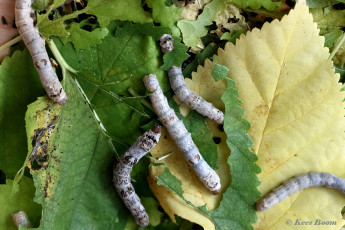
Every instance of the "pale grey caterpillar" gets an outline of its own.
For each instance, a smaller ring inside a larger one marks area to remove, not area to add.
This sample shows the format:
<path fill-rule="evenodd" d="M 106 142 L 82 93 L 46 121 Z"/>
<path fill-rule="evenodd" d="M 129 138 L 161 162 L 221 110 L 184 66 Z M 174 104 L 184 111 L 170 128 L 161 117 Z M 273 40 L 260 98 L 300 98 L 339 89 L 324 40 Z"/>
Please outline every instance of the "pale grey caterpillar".
<path fill-rule="evenodd" d="M 219 124 L 223 124 L 224 120 L 224 116 L 223 112 L 216 108 L 213 104 L 206 101 L 201 97 L 196 95 L 187 85 L 184 80 L 184 76 L 183 76 L 181 67 L 173 66 L 168 70 L 168 76 L 170 81 L 171 87 L 178 98 L 182 102 L 192 109 L 203 115 L 213 120 Z M 172 51 L 174 49 L 173 40 L 172 36 L 168 34 L 164 34 L 160 39 L 160 44 L 162 52 L 164 53 Z"/>
<path fill-rule="evenodd" d="M 114 165 L 113 174 L 113 181 L 119 195 L 136 220 L 136 223 L 141 226 L 147 226 L 149 222 L 149 217 L 140 201 L 140 199 L 136 193 L 132 184 L 130 174 L 134 165 L 148 152 L 158 143 L 161 134 L 161 130 L 160 126 L 154 126 L 152 129 L 146 132 L 136 140 L 136 141 L 121 158 L 118 163 Z"/>
<path fill-rule="evenodd" d="M 344 194 L 345 194 L 345 179 L 341 178 L 329 173 L 321 172 L 311 172 L 291 179 L 284 183 L 282 185 L 275 189 L 268 195 L 260 200 L 256 204 L 256 208 L 259 212 L 270 208 L 274 205 L 278 203 L 286 198 L 291 195 L 301 190 L 312 187 L 316 187 L 321 186 L 335 189 Z"/>
<path fill-rule="evenodd" d="M 24 211 L 20 211 L 12 215 L 12 218 L 14 222 L 18 229 L 19 229 L 20 224 L 21 225 L 26 228 L 30 228 L 30 222 L 27 215 Z"/>
<path fill-rule="evenodd" d="M 45 47 L 45 42 L 41 37 L 38 30 L 34 25 L 34 21 L 31 16 L 32 8 L 31 9 L 32 0 L 16 0 L 15 11 L 15 22 L 18 29 L 19 33 L 30 53 L 32 57 L 35 66 L 40 76 L 41 82 L 47 93 L 50 98 L 54 101 L 61 105 L 65 103 L 68 99 L 56 74 L 53 69 Z"/>
<path fill-rule="evenodd" d="M 182 121 L 178 119 L 173 109 L 169 107 L 167 99 L 164 95 L 160 87 L 158 80 L 154 74 L 147 75 L 143 79 L 145 85 L 149 92 L 151 92 L 150 97 L 152 104 L 153 108 L 159 119 L 166 128 L 169 133 L 171 137 L 175 142 L 178 147 L 183 153 L 189 165 L 192 166 L 196 174 L 206 187 L 214 194 L 218 194 L 221 186 L 219 177 L 216 173 L 207 163 L 203 158 L 200 153 L 198 149 L 192 139 L 190 134 L 185 127 Z"/>

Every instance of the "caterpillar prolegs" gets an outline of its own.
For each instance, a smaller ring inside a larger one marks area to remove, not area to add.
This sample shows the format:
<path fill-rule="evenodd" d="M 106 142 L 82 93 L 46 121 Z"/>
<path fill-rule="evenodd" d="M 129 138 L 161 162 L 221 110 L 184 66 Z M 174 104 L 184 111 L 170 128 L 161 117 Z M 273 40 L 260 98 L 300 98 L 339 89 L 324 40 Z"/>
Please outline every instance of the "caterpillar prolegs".
<path fill-rule="evenodd" d="M 183 153 L 189 165 L 192 166 L 196 174 L 206 187 L 214 194 L 218 194 L 221 186 L 219 177 L 216 173 L 207 163 L 203 158 L 200 153 L 198 149 L 192 139 L 190 134 L 185 127 L 182 121 L 178 119 L 173 109 L 169 108 L 168 102 L 161 89 L 158 81 L 154 73 L 144 77 L 143 80 L 145 85 L 149 92 L 151 92 L 150 97 L 152 104 L 153 108 L 159 119 L 166 128 L 172 138 L 175 142 L 178 147 Z"/>
<path fill-rule="evenodd" d="M 184 80 L 181 67 L 173 66 L 168 70 L 168 76 L 170 81 L 171 87 L 178 98 L 182 102 L 192 109 L 205 116 L 215 121 L 219 124 L 223 124 L 224 120 L 224 116 L 223 112 L 216 108 L 213 104 L 206 101 L 201 97 L 196 95 L 187 85 Z M 160 44 L 162 52 L 164 53 L 172 51 L 174 49 L 172 36 L 168 34 L 164 34 L 160 39 Z"/>
<path fill-rule="evenodd" d="M 121 158 L 118 163 L 114 165 L 113 174 L 113 181 L 119 195 L 136 220 L 136 223 L 141 226 L 147 226 L 149 222 L 149 217 L 140 201 L 140 199 L 136 193 L 132 184 L 130 174 L 134 165 L 148 152 L 158 143 L 161 134 L 161 130 L 160 126 L 155 126 L 150 130 L 146 132 L 141 136 L 137 140 Z"/>
<path fill-rule="evenodd" d="M 329 173 L 321 172 L 311 172 L 291 179 L 284 183 L 280 186 L 274 190 L 268 195 L 260 200 L 256 204 L 256 210 L 262 211 L 270 208 L 274 205 L 278 203 L 286 198 L 291 195 L 301 190 L 312 187 L 316 187 L 321 186 L 330 188 L 334 188 L 345 195 L 345 179 L 341 178 Z"/>
<path fill-rule="evenodd" d="M 16 0 L 15 11 L 15 22 L 18 29 L 19 33 L 28 49 L 32 57 L 35 66 L 40 76 L 41 82 L 47 93 L 50 98 L 54 101 L 61 105 L 65 103 L 68 99 L 56 74 L 53 69 L 48 56 L 47 52 L 45 48 L 45 42 L 41 37 L 38 30 L 34 25 L 34 21 L 31 16 L 32 8 L 31 9 L 32 0 Z"/>

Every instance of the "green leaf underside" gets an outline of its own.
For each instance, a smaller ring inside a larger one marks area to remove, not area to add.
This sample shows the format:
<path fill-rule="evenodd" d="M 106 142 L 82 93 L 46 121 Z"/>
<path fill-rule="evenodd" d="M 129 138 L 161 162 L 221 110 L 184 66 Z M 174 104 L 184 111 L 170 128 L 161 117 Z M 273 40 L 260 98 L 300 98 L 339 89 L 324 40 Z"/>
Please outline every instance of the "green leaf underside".
<path fill-rule="evenodd" d="M 216 81 L 223 79 L 227 80 L 227 87 L 222 97 L 225 107 L 225 113 L 224 130 L 227 135 L 227 143 L 231 151 L 228 161 L 231 171 L 231 184 L 224 194 L 219 207 L 212 211 L 208 211 L 205 206 L 200 207 L 196 207 L 213 221 L 217 229 L 232 229 L 236 230 L 247 229 L 253 229 L 250 223 L 255 223 L 257 220 L 256 212 L 254 207 L 256 200 L 260 197 L 260 193 L 257 188 L 260 182 L 256 175 L 260 172 L 260 168 L 255 163 L 257 156 L 249 148 L 254 144 L 246 132 L 251 125 L 243 117 L 244 111 L 240 106 L 242 102 L 237 96 L 238 92 L 234 87 L 234 82 L 230 79 L 226 77 L 228 70 L 226 67 L 216 64 L 212 74 Z M 182 183 L 172 174 L 165 164 L 165 170 L 158 178 L 157 184 L 165 186 L 173 191 L 189 205 L 193 205 L 183 197 Z"/>
<path fill-rule="evenodd" d="M 145 12 L 141 5 L 141 0 L 133 0 L 129 1 L 125 0 L 89 0 L 86 7 L 83 9 L 64 16 L 58 18 L 54 20 L 48 20 L 49 11 L 45 14 L 37 15 L 38 25 L 40 33 L 47 37 L 54 35 L 56 36 L 67 37 L 70 33 L 66 30 L 64 22 L 69 19 L 75 18 L 82 13 L 91 14 L 96 16 L 101 27 L 101 28 L 105 28 L 112 20 L 129 20 L 140 23 L 144 23 L 149 22 L 152 20 L 149 13 Z M 65 2 L 60 0 L 54 2 L 50 9 L 54 9 L 56 8 Z"/>
<path fill-rule="evenodd" d="M 15 230 L 17 229 L 14 223 L 11 215 L 19 211 L 25 211 L 27 214 L 32 226 L 36 227 L 39 225 L 39 221 L 41 213 L 41 209 L 40 205 L 36 204 L 32 200 L 34 196 L 35 190 L 32 180 L 24 176 L 21 181 L 19 188 L 19 192 L 12 197 L 11 196 L 11 192 L 13 184 L 13 180 L 7 180 L 5 184 L 0 184 L 0 230 Z"/>
<path fill-rule="evenodd" d="M 168 89 L 168 83 L 163 70 L 159 69 L 161 65 L 161 54 L 158 46 L 151 36 L 147 36 L 121 33 L 128 27 L 133 28 L 131 23 L 112 22 L 108 27 L 109 35 L 103 39 L 102 44 L 93 47 L 89 50 L 85 50 L 75 51 L 69 43 L 64 46 L 55 38 L 56 43 L 61 53 L 69 65 L 75 69 L 82 72 L 78 73 L 77 79 L 91 103 L 100 118 L 108 133 L 120 140 L 124 143 L 128 145 L 132 144 L 138 136 L 142 134 L 140 127 L 142 119 L 146 120 L 149 118 L 141 104 L 142 97 L 133 97 L 128 92 L 128 88 L 132 88 L 140 95 L 145 95 L 146 90 L 141 79 L 146 75 L 152 73 L 156 74 L 164 91 Z M 123 25 L 120 29 L 119 35 L 114 37 L 115 31 L 119 25 Z M 122 152 L 127 149 L 122 146 Z"/>
<path fill-rule="evenodd" d="M 163 56 L 163 64 L 160 69 L 167 70 L 173 66 L 181 66 L 184 61 L 189 57 L 189 54 L 187 54 L 188 48 L 188 47 L 181 43 L 181 39 L 178 37 L 173 36 L 174 44 L 174 50 L 173 50 L 170 52 L 165 53 Z"/>
<path fill-rule="evenodd" d="M 28 104 L 34 101 L 38 96 L 46 94 L 41 84 L 40 79 L 31 59 L 29 52 L 25 49 L 24 51 L 16 51 L 11 58 L 5 58 L 0 67 L 0 93 L 1 97 L 0 102 L 0 139 L 0 170 L 5 173 L 7 179 L 13 179 L 19 169 L 20 169 L 27 154 L 27 145 L 25 129 L 25 112 Z"/>
<path fill-rule="evenodd" d="M 213 23 L 211 22 L 216 19 L 217 13 L 226 7 L 226 5 L 225 1 L 221 0 L 215 0 L 205 5 L 205 6 L 202 13 L 198 16 L 197 20 L 192 21 L 190 20 L 182 20 L 178 21 L 177 25 L 180 29 L 182 33 L 183 41 L 187 46 L 196 46 L 199 42 L 199 38 L 205 36 L 208 32 L 209 31 L 205 28 Z"/>
<path fill-rule="evenodd" d="M 169 105 L 175 112 L 178 118 L 183 121 L 183 123 L 188 131 L 191 133 L 194 142 L 198 148 L 201 154 L 207 163 L 214 169 L 218 169 L 217 163 L 218 159 L 217 145 L 213 142 L 211 133 L 207 126 L 205 120 L 206 118 L 195 111 L 192 110 L 188 116 L 184 117 L 179 111 L 179 107 L 174 100 L 170 92 L 165 95 L 167 97 Z"/>
<path fill-rule="evenodd" d="M 112 182 L 112 170 L 114 159 L 114 154 L 111 149 L 108 139 L 94 119 L 89 107 L 85 103 L 82 95 L 76 86 L 71 75 L 67 74 L 63 83 L 66 92 L 69 96 L 69 101 L 62 107 L 55 104 L 50 107 L 51 111 L 57 111 L 59 119 L 48 142 L 47 152 L 49 156 L 46 160 L 47 166 L 36 169 L 30 168 L 34 179 L 36 188 L 36 201 L 42 204 L 43 209 L 40 229 L 85 229 L 85 226 L 91 226 L 95 229 L 121 229 L 125 226 L 128 212 L 115 192 Z M 43 112 L 51 105 L 50 101 L 45 98 L 41 98 L 29 106 L 26 118 L 28 126 L 35 126 L 38 113 Z M 28 130 L 28 136 L 33 131 Z"/>
<path fill-rule="evenodd" d="M 240 8 L 246 8 L 248 7 L 254 9 L 258 9 L 262 7 L 263 7 L 268 10 L 273 10 L 282 4 L 282 1 L 263 0 L 259 1 L 255 0 L 245 0 L 247 1 L 239 0 L 226 0 L 235 4 Z"/>

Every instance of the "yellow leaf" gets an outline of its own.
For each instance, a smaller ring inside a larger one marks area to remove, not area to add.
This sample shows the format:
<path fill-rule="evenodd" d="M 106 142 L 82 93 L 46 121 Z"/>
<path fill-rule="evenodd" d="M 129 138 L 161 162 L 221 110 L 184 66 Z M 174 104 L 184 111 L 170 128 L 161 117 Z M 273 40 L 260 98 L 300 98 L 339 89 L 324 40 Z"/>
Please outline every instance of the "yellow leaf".
<path fill-rule="evenodd" d="M 339 75 L 334 74 L 331 61 L 327 60 L 329 54 L 328 49 L 323 47 L 324 39 L 319 36 L 319 31 L 306 5 L 301 3 L 280 21 L 275 20 L 269 24 L 265 24 L 261 30 L 255 29 L 237 41 L 236 46 L 228 43 L 224 49 L 218 52 L 217 63 L 227 66 L 230 70 L 228 75 L 235 81 L 246 112 L 245 118 L 253 125 L 249 132 L 255 143 L 252 150 L 259 156 L 258 165 L 262 168 L 262 173 L 258 175 L 262 183 L 258 189 L 265 195 L 291 177 L 305 173 L 315 171 L 329 172 L 341 177 L 345 177 L 345 134 L 344 105 L 342 101 L 345 95 L 340 92 Z M 270 209 L 266 211 L 258 212 L 259 222 L 254 225 L 255 229 L 323 229 L 338 229 L 345 223 L 341 215 L 341 210 L 345 203 L 345 196 L 339 192 L 326 188 L 312 188 L 296 193 Z M 317 220 L 330 221 L 327 225 L 317 225 Z M 308 221 L 311 225 L 297 226 L 300 221 Z"/>

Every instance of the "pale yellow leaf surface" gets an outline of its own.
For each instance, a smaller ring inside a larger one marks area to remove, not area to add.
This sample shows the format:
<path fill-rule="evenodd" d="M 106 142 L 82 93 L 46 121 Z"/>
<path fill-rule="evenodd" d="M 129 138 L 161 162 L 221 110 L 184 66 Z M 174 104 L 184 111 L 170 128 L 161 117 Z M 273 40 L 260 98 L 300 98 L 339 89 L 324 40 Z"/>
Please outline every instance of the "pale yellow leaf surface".
<path fill-rule="evenodd" d="M 246 112 L 245 118 L 252 124 L 252 128 L 248 132 L 254 141 L 253 151 L 259 156 L 258 163 L 262 170 L 259 176 L 262 183 L 259 188 L 263 195 L 267 195 L 270 191 L 291 177 L 305 173 L 315 171 L 329 172 L 341 177 L 345 177 L 345 133 L 344 106 L 342 102 L 344 98 L 344 93 L 340 93 L 339 75 L 334 74 L 331 61 L 327 60 L 329 54 L 328 49 L 323 47 L 324 39 L 320 37 L 317 27 L 308 11 L 308 7 L 303 4 L 297 4 L 295 9 L 280 21 L 275 20 L 269 24 L 265 24 L 261 30 L 255 29 L 237 41 L 236 46 L 229 43 L 224 49 L 218 52 L 217 63 L 227 66 L 230 70 L 228 76 L 234 80 L 239 91 L 239 96 L 243 101 L 243 107 Z M 337 191 L 327 188 L 318 187 L 304 190 L 289 197 L 269 210 L 258 212 L 259 222 L 254 225 L 255 229 L 320 229 L 324 230 L 333 229 L 339 229 L 345 222 L 341 217 L 341 210 L 345 203 L 345 196 Z M 318 218 L 322 221 L 335 221 L 337 225 L 314 225 Z M 297 226 L 295 220 L 306 221 L 311 221 L 311 225 Z M 288 225 L 290 219 L 293 225 Z"/>
<path fill-rule="evenodd" d="M 172 174 L 182 181 L 182 188 L 184 192 L 184 198 L 191 202 L 196 206 L 202 206 L 206 204 L 208 210 L 214 210 L 219 204 L 223 193 L 230 183 L 230 170 L 227 161 L 230 152 L 227 146 L 225 133 L 220 131 L 216 122 L 207 119 L 207 124 L 211 132 L 213 137 L 221 137 L 221 142 L 217 145 L 218 157 L 218 166 L 220 169 L 216 171 L 220 177 L 222 187 L 220 195 L 215 196 L 208 190 L 205 187 L 195 174 L 193 170 L 186 161 L 183 155 L 179 150 L 164 128 L 162 130 L 162 134 L 159 142 L 151 152 L 153 158 L 159 158 L 172 152 L 172 155 L 155 163 L 166 163 Z M 214 225 L 211 220 L 196 209 L 188 205 L 172 191 L 165 187 L 157 184 L 157 176 L 163 173 L 164 167 L 159 167 L 155 166 L 150 168 L 149 184 L 151 189 L 159 201 L 165 211 L 174 222 L 175 220 L 174 214 L 192 222 L 197 223 L 207 229 L 215 229 Z M 190 86 L 195 93 L 203 97 L 216 105 L 220 109 L 224 109 L 224 105 L 220 98 L 226 86 L 226 82 L 215 82 L 211 74 L 214 64 L 208 60 L 204 67 L 198 66 L 198 73 L 192 73 L 192 80 L 186 78 L 186 83 Z M 187 108 L 181 105 L 180 109 L 182 114 L 187 114 Z"/>

